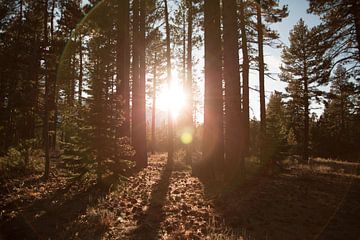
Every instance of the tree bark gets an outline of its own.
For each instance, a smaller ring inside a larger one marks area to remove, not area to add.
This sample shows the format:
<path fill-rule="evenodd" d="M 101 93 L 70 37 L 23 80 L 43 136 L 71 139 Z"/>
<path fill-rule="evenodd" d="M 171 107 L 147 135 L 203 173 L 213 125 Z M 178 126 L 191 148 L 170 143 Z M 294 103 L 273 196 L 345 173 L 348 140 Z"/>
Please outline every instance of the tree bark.
<path fill-rule="evenodd" d="M 139 92 L 140 102 L 139 100 L 140 109 L 139 114 L 140 112 L 140 120 L 139 124 L 141 124 L 139 131 L 139 140 L 141 141 L 140 156 L 139 154 L 140 159 L 138 159 L 141 167 L 146 167 L 148 163 L 147 158 L 146 125 L 146 94 L 145 90 L 146 78 L 146 66 L 145 59 L 146 55 L 145 30 L 145 21 L 146 9 L 145 0 L 140 0 L 140 77 Z"/>
<path fill-rule="evenodd" d="M 139 90 L 139 0 L 134 0 L 132 8 L 133 8 L 133 24 L 132 28 L 133 32 L 132 57 L 132 129 L 132 144 L 136 151 L 138 120 L 139 98 L 138 94 Z M 135 161 L 136 159 L 135 155 L 134 157 Z"/>
<path fill-rule="evenodd" d="M 241 153 L 241 129 L 238 127 L 241 122 L 241 105 L 240 84 L 239 61 L 238 29 L 237 22 L 237 7 L 236 0 L 223 0 L 223 34 L 224 44 L 223 48 L 224 54 L 224 70 L 225 92 L 225 101 L 226 105 L 225 112 L 225 144 L 226 166 L 228 175 L 234 178 L 234 174 L 239 170 L 244 174 L 244 164 L 243 157 Z"/>
<path fill-rule="evenodd" d="M 50 87 L 50 83 L 48 75 L 48 57 L 47 53 L 48 41 L 48 25 L 47 27 L 48 21 L 48 0 L 44 0 L 43 23 L 43 32 L 44 36 L 43 42 L 44 60 L 45 72 L 44 71 L 45 78 L 45 85 L 44 108 L 43 130 L 44 142 L 45 164 L 44 177 L 46 180 L 49 176 L 50 168 L 50 162 L 49 149 L 50 145 L 49 140 L 49 99 Z"/>
<path fill-rule="evenodd" d="M 250 143 L 249 134 L 250 130 L 249 113 L 249 64 L 248 45 L 246 29 L 245 16 L 245 5 L 244 0 L 240 0 L 240 23 L 241 37 L 243 61 L 242 66 L 243 88 L 243 95 L 242 110 L 243 122 L 242 126 L 243 130 L 243 148 L 242 146 L 244 156 L 248 155 L 249 151 L 249 141 Z"/>
<path fill-rule="evenodd" d="M 222 70 L 221 40 L 220 29 L 220 0 L 207 0 L 204 4 L 205 46 L 205 79 L 204 112 L 203 159 L 207 161 L 210 167 L 210 173 L 215 179 L 219 179 L 222 172 L 224 160 L 223 124 L 223 105 L 222 82 L 221 70 Z"/>
<path fill-rule="evenodd" d="M 51 64 L 50 75 L 49 73 L 50 78 L 51 86 L 50 84 L 51 92 L 51 96 L 49 96 L 49 97 L 51 101 L 49 108 L 51 113 L 49 117 L 51 116 L 52 120 L 50 121 L 52 122 L 51 127 L 52 134 L 51 139 L 51 149 L 55 150 L 56 149 L 57 137 L 57 113 L 58 115 L 57 106 L 57 81 L 56 77 L 57 69 L 57 60 L 55 55 L 54 40 L 54 27 L 55 9 L 55 5 L 56 1 L 54 0 L 52 2 L 50 16 L 50 48 L 51 52 L 50 56 L 51 60 Z"/>
<path fill-rule="evenodd" d="M 258 43 L 258 47 L 259 69 L 259 73 L 260 107 L 260 161 L 264 166 L 266 159 L 266 123 L 266 114 L 265 91 L 265 74 L 264 58 L 263 47 L 263 30 L 261 6 L 261 0 L 258 0 L 260 1 L 256 4 L 257 16 L 257 23 Z"/>
<path fill-rule="evenodd" d="M 305 163 L 309 163 L 309 95 L 308 84 L 308 80 L 307 73 L 308 75 L 307 67 L 307 63 L 305 59 L 304 62 L 304 99 L 303 97 L 304 105 L 304 134 L 303 153 L 303 162 Z"/>
<path fill-rule="evenodd" d="M 80 32 L 79 37 L 79 74 L 78 97 L 78 103 L 81 107 L 82 103 L 82 97 L 83 79 L 83 56 L 82 39 L 82 35 Z"/>
<path fill-rule="evenodd" d="M 167 71 L 167 82 L 169 91 L 170 91 L 171 85 L 171 77 L 172 79 L 171 73 L 172 69 L 171 64 L 171 59 L 170 38 L 170 32 L 169 17 L 167 0 L 164 0 L 165 6 L 165 13 L 166 41 L 166 45 Z M 168 112 L 168 163 L 172 163 L 173 161 L 174 147 L 174 139 L 173 126 L 174 128 L 173 118 L 169 107 Z"/>
<path fill-rule="evenodd" d="M 124 81 L 122 81 L 121 91 L 123 98 L 124 103 L 123 107 L 124 113 L 124 122 L 122 126 L 122 131 L 123 135 L 129 137 L 130 139 L 130 83 L 130 39 L 129 32 L 130 18 L 129 14 L 130 10 L 130 5 L 129 0 L 125 0 L 127 1 L 120 1 L 124 4 L 123 8 L 124 14 L 124 23 L 125 27 L 124 38 L 124 43 L 123 41 L 125 51 L 124 52 Z"/>
<path fill-rule="evenodd" d="M 129 78 L 130 55 L 129 46 L 129 0 L 120 1 L 120 5 L 119 14 L 120 14 L 119 21 L 119 27 L 117 41 L 117 74 L 118 78 L 116 83 L 118 101 L 122 101 L 117 105 L 122 109 L 123 115 L 124 120 L 122 124 L 117 130 L 117 137 L 123 136 L 130 137 L 130 116 L 129 97 L 130 99 Z"/>
<path fill-rule="evenodd" d="M 147 166 L 146 134 L 146 117 L 145 94 L 145 0 L 135 0 L 134 3 L 134 49 L 133 88 L 133 122 L 132 120 L 133 128 L 133 145 L 136 151 L 135 155 L 135 159 L 137 168 L 142 168 Z"/>
<path fill-rule="evenodd" d="M 151 136 L 151 146 L 152 154 L 155 154 L 156 144 L 156 106 L 157 82 L 157 55 L 156 51 L 154 56 L 153 75 L 153 83 L 152 102 L 152 117 Z"/>
<path fill-rule="evenodd" d="M 192 85 L 192 52 L 193 18 L 193 11 L 192 0 L 187 0 L 187 7 L 188 11 L 187 20 L 188 25 L 187 28 L 187 54 L 186 71 L 187 73 L 185 91 L 186 89 L 187 102 L 186 115 L 187 127 L 192 131 L 191 134 L 194 135 L 194 130 L 193 109 Z M 187 164 L 191 164 L 192 160 L 193 142 L 192 142 L 186 146 L 186 154 L 185 158 Z M 192 137 L 194 141 L 194 136 L 192 136 Z"/>

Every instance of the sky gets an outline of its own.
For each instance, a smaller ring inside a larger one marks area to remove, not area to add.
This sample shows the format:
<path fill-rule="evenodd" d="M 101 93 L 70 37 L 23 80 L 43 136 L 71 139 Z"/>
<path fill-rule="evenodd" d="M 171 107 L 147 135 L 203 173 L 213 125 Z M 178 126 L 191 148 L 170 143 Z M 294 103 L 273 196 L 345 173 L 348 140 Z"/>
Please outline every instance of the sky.
<path fill-rule="evenodd" d="M 288 47 L 289 42 L 288 39 L 289 33 L 292 28 L 299 20 L 301 17 L 304 20 L 305 24 L 311 27 L 316 25 L 320 23 L 319 17 L 308 13 L 306 11 L 309 5 L 307 0 L 280 0 L 280 6 L 284 5 L 288 5 L 289 12 L 289 16 L 279 23 L 273 24 L 272 23 L 271 27 L 279 32 L 280 36 L 280 41 Z M 279 68 L 281 64 L 281 49 L 274 49 L 269 47 L 265 47 L 264 51 L 265 57 L 265 62 L 268 66 L 269 72 L 274 73 L 273 78 L 278 79 Z M 286 83 L 266 77 L 265 81 L 266 101 L 268 101 L 271 94 L 275 90 L 285 92 Z M 250 90 L 250 114 L 252 118 L 259 119 L 260 113 L 259 96 L 258 92 Z M 250 83 L 251 87 L 258 89 L 258 73 L 253 71 L 250 75 Z M 319 112 L 319 109 L 314 112 Z"/>
<path fill-rule="evenodd" d="M 318 16 L 306 13 L 309 5 L 308 0 L 279 0 L 280 6 L 288 5 L 289 12 L 289 16 L 283 19 L 281 23 L 272 24 L 270 28 L 277 30 L 280 36 L 280 40 L 284 45 L 288 46 L 289 44 L 288 36 L 290 31 L 297 22 L 302 18 L 307 26 L 312 27 L 319 24 L 320 20 Z M 265 77 L 265 89 L 266 103 L 267 103 L 272 92 L 276 91 L 285 92 L 287 84 L 279 80 L 278 73 L 280 73 L 281 57 L 282 48 L 272 48 L 265 46 L 264 51 L 265 58 L 264 60 L 268 67 L 268 72 L 272 74 L 272 78 Z M 259 92 L 254 90 L 250 90 L 250 117 L 259 120 L 260 118 L 260 105 Z M 251 71 L 249 78 L 251 88 L 255 89 L 259 89 L 259 79 L 257 71 Z M 203 59 L 203 48 L 199 50 L 195 50 L 195 55 L 200 59 L 197 69 L 198 73 L 202 71 L 204 67 Z M 314 109 L 310 111 L 317 113 L 319 115 L 322 111 L 322 107 L 312 102 Z M 203 122 L 203 112 L 198 112 L 196 118 L 199 123 Z M 203 95 L 203 82 L 201 91 Z M 273 78 L 278 80 L 271 79 Z"/>
<path fill-rule="evenodd" d="M 307 0 L 279 0 L 280 6 L 284 5 L 288 5 L 289 12 L 289 16 L 279 23 L 273 24 L 272 23 L 271 28 L 277 30 L 280 35 L 280 40 L 284 45 L 288 46 L 289 42 L 288 40 L 289 32 L 301 17 L 309 28 L 320 23 L 319 17 L 306 12 L 309 5 Z M 265 62 L 268 66 L 268 72 L 272 73 L 272 77 L 276 79 L 276 80 L 266 77 L 265 80 L 265 88 L 266 102 L 268 102 L 270 96 L 275 90 L 285 92 L 286 83 L 280 81 L 277 74 L 280 72 L 279 68 L 281 64 L 281 48 L 275 48 L 265 47 L 264 50 L 265 58 Z M 260 117 L 259 92 L 250 89 L 250 114 L 251 118 L 259 119 Z M 194 49 L 194 54 L 199 61 L 197 65 L 193 70 L 195 76 L 201 76 L 203 72 L 204 66 L 203 56 L 204 56 L 203 48 L 198 49 Z M 252 71 L 250 74 L 250 88 L 259 89 L 258 76 L 258 72 Z M 203 120 L 203 115 L 201 111 L 197 113 L 197 121 L 201 123 Z M 199 84 L 201 95 L 203 94 L 203 81 Z M 315 112 L 319 115 L 322 111 L 321 107 L 312 111 Z M 170 13 L 173 9 L 170 3 L 169 7 Z M 84 0 L 84 4 L 89 1 Z M 316 104 L 312 104 L 317 108 Z"/>

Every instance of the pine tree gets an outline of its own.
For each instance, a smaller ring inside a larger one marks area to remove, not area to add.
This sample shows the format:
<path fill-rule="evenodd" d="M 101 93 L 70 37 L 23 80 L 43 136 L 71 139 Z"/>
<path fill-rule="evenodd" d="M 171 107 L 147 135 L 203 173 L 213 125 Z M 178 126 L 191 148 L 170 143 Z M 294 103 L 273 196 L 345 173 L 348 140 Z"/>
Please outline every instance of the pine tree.
<path fill-rule="evenodd" d="M 122 124 L 117 131 L 118 131 L 118 136 L 125 136 L 130 137 L 130 88 L 129 84 L 130 80 L 129 77 L 130 69 L 130 54 L 129 47 L 130 49 L 129 36 L 129 18 L 130 4 L 128 0 L 120 1 L 118 8 L 119 8 L 119 17 L 117 25 L 118 26 L 117 45 L 117 59 L 116 57 L 117 65 L 117 89 L 119 105 L 123 111 L 124 116 L 124 120 Z"/>
<path fill-rule="evenodd" d="M 355 62 L 359 63 L 360 59 L 360 18 L 359 14 L 360 10 L 360 3 L 356 0 L 343 0 L 335 1 L 325 0 L 321 1 L 315 0 L 309 0 L 310 5 L 308 11 L 310 13 L 316 14 L 320 16 L 322 21 L 318 28 L 318 33 L 320 36 L 319 46 L 323 47 L 325 56 L 335 60 L 333 64 L 334 66 L 340 63 L 346 64 L 347 63 Z M 359 67 L 355 65 L 352 70 L 359 71 Z"/>
<path fill-rule="evenodd" d="M 171 64 L 171 57 L 170 40 L 171 42 L 170 35 L 169 15 L 168 8 L 168 4 L 167 0 L 164 0 L 165 6 L 165 21 L 166 41 L 166 49 L 167 69 L 167 82 L 169 90 L 170 90 L 171 84 L 171 78 L 172 72 L 171 74 L 172 69 Z M 174 145 L 174 133 L 173 118 L 170 109 L 168 109 L 168 163 L 173 163 Z"/>
<path fill-rule="evenodd" d="M 223 124 L 223 113 L 222 74 L 221 34 L 220 33 L 220 0 L 209 0 L 204 3 L 205 49 L 205 84 L 204 107 L 204 124 L 203 147 L 203 157 L 208 163 L 213 176 L 219 179 L 224 160 Z"/>
<path fill-rule="evenodd" d="M 290 46 L 283 49 L 282 58 L 283 64 L 281 67 L 281 80 L 288 82 L 298 81 L 302 89 L 301 96 L 302 102 L 300 105 L 304 112 L 304 125 L 303 149 L 302 153 L 303 157 L 303 162 L 308 162 L 309 158 L 309 110 L 310 100 L 315 96 L 316 90 L 314 83 L 322 82 L 323 76 L 327 74 L 328 69 L 324 68 L 321 73 L 318 70 L 318 64 L 321 62 L 319 53 L 316 48 L 316 44 L 313 30 L 309 30 L 301 18 L 291 31 L 289 39 Z M 290 96 L 299 93 L 295 92 L 290 92 Z"/>
<path fill-rule="evenodd" d="M 249 79 L 250 61 L 249 50 L 248 37 L 248 33 L 246 28 L 247 18 L 247 1 L 243 0 L 240 1 L 239 9 L 240 7 L 239 16 L 239 23 L 241 34 L 241 38 L 242 60 L 242 112 L 243 124 L 240 126 L 243 130 L 243 146 L 244 156 L 248 155 L 249 151 L 250 141 L 250 116 L 249 112 L 250 108 L 249 101 Z"/>
<path fill-rule="evenodd" d="M 163 38 L 164 33 L 157 28 L 150 30 L 147 39 L 147 65 L 149 66 L 149 70 L 148 74 L 153 77 L 151 78 L 152 83 L 148 86 L 148 90 L 147 92 L 152 100 L 151 109 L 152 113 L 151 114 L 151 152 L 155 153 L 158 144 L 157 143 L 157 115 L 156 117 L 157 109 L 156 103 L 157 97 L 157 93 L 159 88 L 164 81 L 166 69 L 166 59 L 165 44 Z M 156 16 L 160 15 L 160 8 L 156 8 L 158 12 L 153 14 Z"/>
<path fill-rule="evenodd" d="M 343 159 L 350 159 L 356 156 L 356 151 L 354 151 L 359 140 L 359 127 L 357 123 L 359 122 L 358 115 L 356 111 L 356 91 L 355 84 L 350 80 L 351 76 L 343 66 L 339 65 L 338 66 L 331 80 L 331 84 L 330 91 L 327 95 L 327 100 L 325 103 L 325 109 L 323 114 L 321 115 L 313 132 L 316 152 L 319 156 Z"/>
<path fill-rule="evenodd" d="M 194 13 L 193 0 L 186 0 L 187 12 L 187 42 L 186 73 L 187 73 L 186 77 L 185 90 L 187 98 L 187 105 L 185 110 L 187 119 L 186 124 L 187 128 L 191 130 L 192 137 L 194 140 L 194 129 L 193 104 L 193 75 L 193 62 L 192 58 L 193 38 L 193 23 Z M 187 164 L 191 164 L 192 160 L 193 142 L 191 142 L 186 149 L 186 160 Z"/>
<path fill-rule="evenodd" d="M 267 113 L 266 117 L 267 119 L 267 145 L 265 154 L 272 164 L 273 166 L 276 161 L 282 160 L 286 155 L 288 146 L 287 145 L 287 133 L 286 124 L 285 105 L 282 99 L 282 94 L 275 91 L 270 97 L 269 102 L 266 109 Z"/>
<path fill-rule="evenodd" d="M 244 160 L 242 150 L 241 134 L 242 134 L 241 130 L 238 126 L 241 122 L 241 103 L 240 86 L 239 63 L 239 55 L 237 19 L 237 6 L 235 0 L 223 0 L 223 12 L 224 44 L 223 48 L 224 54 L 224 70 L 225 92 L 225 143 L 226 165 L 227 169 L 233 178 L 235 172 L 239 169 L 244 174 Z"/>
<path fill-rule="evenodd" d="M 273 23 L 278 22 L 288 15 L 287 6 L 279 7 L 278 1 L 270 0 L 260 0 L 256 3 L 256 7 L 257 21 L 256 26 L 258 38 L 257 45 L 258 43 L 258 55 L 259 77 L 260 104 L 260 128 L 261 126 L 260 135 L 260 146 L 260 160 L 263 165 L 266 161 L 264 153 L 266 146 L 266 140 L 267 136 L 266 131 L 267 130 L 266 123 L 265 91 L 265 70 L 266 68 L 264 60 L 264 44 L 271 44 L 275 40 L 279 38 L 279 36 L 277 32 L 267 27 L 263 22 L 263 17 L 267 23 Z"/>
<path fill-rule="evenodd" d="M 137 0 L 133 2 L 133 51 L 132 84 L 133 97 L 132 98 L 132 143 L 136 151 L 135 158 L 137 167 L 141 168 L 147 166 L 146 132 L 146 125 L 145 92 L 145 2 L 142 0 Z"/>

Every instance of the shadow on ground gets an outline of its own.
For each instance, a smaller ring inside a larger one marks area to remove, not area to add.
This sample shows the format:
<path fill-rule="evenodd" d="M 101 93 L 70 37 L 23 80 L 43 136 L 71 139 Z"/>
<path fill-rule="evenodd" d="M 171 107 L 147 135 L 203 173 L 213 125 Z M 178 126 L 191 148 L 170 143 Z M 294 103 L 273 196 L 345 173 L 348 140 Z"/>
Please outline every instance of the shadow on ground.
<path fill-rule="evenodd" d="M 337 176 L 312 172 L 295 171 L 279 173 L 272 176 L 267 176 L 260 174 L 249 175 L 242 184 L 217 183 L 205 179 L 201 179 L 205 187 L 205 193 L 208 198 L 213 198 L 215 202 L 215 211 L 224 219 L 225 225 L 233 231 L 246 233 L 250 238 L 263 239 L 360 239 L 360 177 Z"/>
<path fill-rule="evenodd" d="M 131 239 L 150 239 L 159 239 L 159 232 L 161 223 L 165 220 L 165 213 L 163 209 L 169 189 L 171 173 L 172 173 L 172 165 L 167 164 L 163 170 L 159 181 L 153 188 L 151 194 L 150 203 L 147 209 L 144 213 L 138 215 L 137 218 L 138 225 L 136 229 L 131 233 L 130 232 Z"/>
<path fill-rule="evenodd" d="M 53 239 L 58 237 L 60 233 L 64 233 L 67 228 L 75 223 L 75 219 L 86 211 L 88 207 L 95 205 L 99 200 L 108 194 L 110 190 L 118 184 L 119 177 L 112 175 L 104 179 L 103 184 L 91 184 L 87 187 L 70 195 L 67 195 L 72 187 L 81 186 L 82 182 L 77 179 L 69 183 L 63 188 L 59 189 L 45 197 L 41 199 L 36 200 L 24 209 L 15 217 L 1 224 L 0 232 L 3 239 Z M 96 231 L 96 234 L 90 237 L 93 239 L 100 239 L 104 230 L 99 223 L 99 227 Z M 66 240 L 66 235 L 62 237 Z"/>

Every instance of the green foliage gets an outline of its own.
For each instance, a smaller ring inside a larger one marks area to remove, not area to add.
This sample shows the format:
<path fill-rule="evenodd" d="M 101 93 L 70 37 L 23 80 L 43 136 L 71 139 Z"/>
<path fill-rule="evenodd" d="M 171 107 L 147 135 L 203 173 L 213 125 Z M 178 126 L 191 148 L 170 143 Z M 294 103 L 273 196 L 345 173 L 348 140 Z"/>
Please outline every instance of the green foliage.
<path fill-rule="evenodd" d="M 0 173 L 4 175 L 11 175 L 21 173 L 25 173 L 26 171 L 30 172 L 38 170 L 40 166 L 39 162 L 43 153 L 40 149 L 35 148 L 37 140 L 35 139 L 28 139 L 21 142 L 15 147 L 9 148 L 7 152 L 4 156 L 0 157 Z"/>
<path fill-rule="evenodd" d="M 323 58 L 332 58 L 332 68 L 334 69 L 340 64 L 349 66 L 349 72 L 355 76 L 359 74 L 360 68 L 359 66 L 360 58 L 359 17 L 360 6 L 358 1 L 354 0 L 339 0 L 335 1 L 331 0 L 309 0 L 309 5 L 308 12 L 318 15 L 322 21 L 316 28 L 318 42 L 317 46 L 322 52 Z"/>
<path fill-rule="evenodd" d="M 282 100 L 282 95 L 278 92 L 274 92 L 270 97 L 269 102 L 267 106 L 267 128 L 266 151 L 266 155 L 268 160 L 277 161 L 282 160 L 287 155 L 288 147 L 287 139 L 286 118 L 284 104 Z"/>
<path fill-rule="evenodd" d="M 345 68 L 339 65 L 332 80 L 332 82 L 326 105 L 324 112 L 313 128 L 313 137 L 314 149 L 317 155 L 325 157 L 348 159 L 355 159 L 360 156 L 357 148 L 360 138 L 359 115 L 356 109 L 356 88 Z"/>

